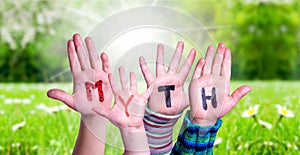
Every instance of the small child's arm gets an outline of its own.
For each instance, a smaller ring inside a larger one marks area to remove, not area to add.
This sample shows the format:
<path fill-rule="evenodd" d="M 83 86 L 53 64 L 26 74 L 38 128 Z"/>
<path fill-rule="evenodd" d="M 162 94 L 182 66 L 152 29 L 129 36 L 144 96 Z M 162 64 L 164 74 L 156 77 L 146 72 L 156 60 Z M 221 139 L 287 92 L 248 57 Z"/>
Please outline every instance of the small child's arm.
<path fill-rule="evenodd" d="M 102 68 L 100 66 L 100 60 L 98 56 L 93 42 L 91 38 L 87 37 L 85 40 L 87 47 L 87 51 L 82 40 L 79 34 L 75 34 L 72 39 L 68 41 L 68 55 L 70 67 L 73 79 L 73 94 L 71 95 L 62 90 L 56 89 L 52 89 L 48 91 L 47 95 L 51 98 L 61 101 L 74 110 L 79 112 L 81 115 L 80 127 L 76 143 L 73 150 L 73 154 L 96 154 L 94 155 L 104 154 L 104 150 L 106 133 L 106 121 L 104 117 L 100 116 L 93 112 L 91 107 L 98 104 L 109 105 L 112 103 L 112 94 L 107 76 L 111 72 L 109 63 L 107 55 L 104 53 L 101 54 Z M 101 88 L 94 85 L 99 81 L 103 81 L 102 82 Z M 105 100 L 101 100 L 99 90 L 102 90 L 102 96 Z"/>
<path fill-rule="evenodd" d="M 115 102 L 112 108 L 107 105 L 101 105 L 93 108 L 94 111 L 110 120 L 113 124 L 119 128 L 122 138 L 125 150 L 123 154 L 145 154 L 149 155 L 150 153 L 143 121 L 144 113 L 146 102 L 148 98 L 152 87 L 148 88 L 143 94 L 138 94 L 137 89 L 137 85 L 135 75 L 132 71 L 130 74 L 130 87 L 128 84 L 123 67 L 119 67 L 120 80 L 122 85 L 122 89 L 119 89 L 117 85 L 113 79 L 111 74 L 108 76 L 114 96 L 115 96 Z"/>
<path fill-rule="evenodd" d="M 213 154 L 213 146 L 216 134 L 222 123 L 220 119 L 233 109 L 241 98 L 251 91 L 251 86 L 242 86 L 235 90 L 231 96 L 230 93 L 231 56 L 230 51 L 223 43 L 219 43 L 216 55 L 214 56 L 213 47 L 209 47 L 206 53 L 206 58 L 198 61 L 192 80 L 189 86 L 189 97 L 191 110 L 187 112 L 177 141 L 172 151 L 172 155 L 179 152 L 183 153 L 200 154 Z"/>

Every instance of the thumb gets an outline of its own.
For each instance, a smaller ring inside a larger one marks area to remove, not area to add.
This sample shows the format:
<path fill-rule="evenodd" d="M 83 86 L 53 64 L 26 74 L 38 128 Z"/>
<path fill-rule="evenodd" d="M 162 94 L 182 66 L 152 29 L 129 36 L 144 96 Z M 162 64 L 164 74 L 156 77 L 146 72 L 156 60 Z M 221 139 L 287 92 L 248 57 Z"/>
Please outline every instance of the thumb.
<path fill-rule="evenodd" d="M 48 97 L 62 102 L 68 106 L 69 107 L 76 111 L 77 111 L 74 101 L 73 96 L 69 94 L 62 90 L 56 89 L 50 89 L 47 93 L 47 95 Z"/>
<path fill-rule="evenodd" d="M 143 94 L 143 97 L 146 99 L 148 99 L 152 92 L 155 86 L 155 83 L 152 83 Z"/>
<path fill-rule="evenodd" d="M 238 103 L 240 99 L 250 92 L 252 90 L 251 86 L 245 85 L 243 86 L 242 86 L 238 88 L 233 92 L 231 96 L 232 96 L 233 103 L 232 103 L 234 107 L 237 103 Z"/>

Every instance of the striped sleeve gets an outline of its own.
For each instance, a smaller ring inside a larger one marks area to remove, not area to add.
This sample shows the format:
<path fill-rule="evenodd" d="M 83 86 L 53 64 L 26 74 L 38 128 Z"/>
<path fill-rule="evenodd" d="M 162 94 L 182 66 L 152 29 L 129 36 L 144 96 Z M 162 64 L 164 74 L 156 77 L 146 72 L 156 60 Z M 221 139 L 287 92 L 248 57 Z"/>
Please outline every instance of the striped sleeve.
<path fill-rule="evenodd" d="M 189 111 L 187 111 L 178 137 L 177 141 L 174 146 L 171 153 L 173 155 L 209 155 L 213 154 L 213 146 L 217 132 L 220 127 L 223 121 L 219 119 L 214 126 L 211 126 L 203 127 L 197 124 L 193 124 L 190 119 L 189 116 L 190 116 Z"/>
<path fill-rule="evenodd" d="M 173 144 L 172 145 L 172 140 L 173 128 L 177 121 L 181 116 L 183 114 L 171 115 L 173 116 L 160 114 L 153 111 L 147 106 L 146 105 L 144 120 L 144 124 L 147 136 L 149 146 L 151 153 L 152 154 L 156 155 L 165 154 L 170 154 Z"/>

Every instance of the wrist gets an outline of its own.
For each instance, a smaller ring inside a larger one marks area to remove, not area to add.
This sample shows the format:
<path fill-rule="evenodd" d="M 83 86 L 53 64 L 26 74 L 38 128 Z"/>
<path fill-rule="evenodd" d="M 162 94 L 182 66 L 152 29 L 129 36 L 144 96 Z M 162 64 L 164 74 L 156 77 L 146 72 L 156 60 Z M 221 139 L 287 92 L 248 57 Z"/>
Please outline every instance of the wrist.
<path fill-rule="evenodd" d="M 98 139 L 105 142 L 106 138 L 106 132 L 107 122 L 106 118 L 103 117 L 99 115 L 83 115 L 82 113 L 81 118 L 81 122 L 84 123 L 84 124 L 88 131 L 89 132 L 95 136 Z"/>
<path fill-rule="evenodd" d="M 209 117 L 207 117 L 207 115 L 203 117 L 204 116 L 197 117 L 197 111 L 193 111 L 193 109 L 191 109 L 189 113 L 189 116 L 188 116 L 190 120 L 193 124 L 198 124 L 202 126 L 214 126 L 216 123 L 218 119 L 216 117 L 216 119 Z"/>
<path fill-rule="evenodd" d="M 125 154 L 138 153 L 142 153 L 140 154 L 147 152 L 149 155 L 149 148 L 146 134 L 144 126 L 143 125 L 140 127 L 133 127 L 119 128 L 124 146 L 125 152 Z"/>
<path fill-rule="evenodd" d="M 105 136 L 104 139 L 100 138 L 95 134 L 88 128 L 82 120 L 80 122 L 80 127 L 75 145 L 73 151 L 73 155 L 87 154 L 94 155 L 104 154 L 105 142 Z M 106 133 L 105 132 L 100 135 L 106 135 Z"/>
<path fill-rule="evenodd" d="M 206 126 L 214 126 L 216 124 L 217 120 L 208 120 L 202 119 L 192 118 L 190 117 L 191 120 L 193 124 L 198 124 L 205 127 Z"/>
<path fill-rule="evenodd" d="M 131 127 L 119 127 L 120 132 L 122 133 L 122 131 L 127 132 L 145 132 L 144 123 L 143 125 L 143 122 L 141 126 Z"/>
<path fill-rule="evenodd" d="M 195 123 L 193 123 L 193 121 L 190 117 L 190 110 L 188 110 L 184 118 L 184 119 L 180 133 L 183 133 L 186 129 L 197 130 L 199 131 L 196 131 L 200 133 L 197 133 L 201 136 L 209 134 L 216 134 L 216 133 L 221 126 L 222 124 L 222 120 L 218 119 L 213 125 L 211 121 L 205 122 L 200 122 L 201 124 Z M 207 125 L 205 126 L 203 125 Z"/>

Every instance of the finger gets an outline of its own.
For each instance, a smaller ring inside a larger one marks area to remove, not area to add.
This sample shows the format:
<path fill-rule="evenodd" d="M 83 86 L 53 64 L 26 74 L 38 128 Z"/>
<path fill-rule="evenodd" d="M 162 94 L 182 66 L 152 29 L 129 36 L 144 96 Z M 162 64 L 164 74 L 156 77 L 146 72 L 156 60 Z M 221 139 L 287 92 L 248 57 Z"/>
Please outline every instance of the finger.
<path fill-rule="evenodd" d="M 113 94 L 117 94 L 118 90 L 119 92 L 118 86 L 114 80 L 111 73 L 110 74 L 109 72 L 108 77 L 110 84 Z"/>
<path fill-rule="evenodd" d="M 143 97 L 146 99 L 148 99 L 152 92 L 155 86 L 155 84 L 153 84 L 149 86 L 147 90 L 143 93 Z"/>
<path fill-rule="evenodd" d="M 178 42 L 178 43 L 175 51 L 171 61 L 170 64 L 168 71 L 168 72 L 173 71 L 174 73 L 178 73 L 177 72 L 179 65 L 183 50 L 184 46 L 184 43 L 181 41 Z"/>
<path fill-rule="evenodd" d="M 158 76 L 165 72 L 164 67 L 164 46 L 162 44 L 158 44 L 157 48 L 157 52 L 156 65 L 156 76 Z"/>
<path fill-rule="evenodd" d="M 206 75 L 211 74 L 212 61 L 213 59 L 214 54 L 214 50 L 213 46 L 209 46 L 206 52 L 205 62 L 206 62 L 203 69 L 202 75 Z"/>
<path fill-rule="evenodd" d="M 94 45 L 93 41 L 90 37 L 86 37 L 88 38 L 85 38 L 85 43 L 86 43 L 89 55 L 90 64 L 93 69 L 100 70 L 100 62 L 99 58 L 97 54 L 97 51 Z"/>
<path fill-rule="evenodd" d="M 128 82 L 127 78 L 125 74 L 125 72 L 123 67 L 119 67 L 119 75 L 122 87 L 123 90 L 128 90 Z"/>
<path fill-rule="evenodd" d="M 68 43 L 68 55 L 70 67 L 72 74 L 76 72 L 77 72 L 81 71 L 81 67 L 76 53 L 74 42 L 73 40 L 69 40 Z"/>
<path fill-rule="evenodd" d="M 202 70 L 205 64 L 205 59 L 203 58 L 201 58 L 198 62 L 195 69 L 193 76 L 193 79 L 197 79 L 201 77 Z"/>
<path fill-rule="evenodd" d="M 137 87 L 136 78 L 134 72 L 130 72 L 130 89 L 134 91 L 137 91 Z"/>
<path fill-rule="evenodd" d="M 145 80 L 148 86 L 152 83 L 153 80 L 154 82 L 154 79 L 150 71 L 144 58 L 145 57 L 140 57 L 139 60 L 141 70 Z"/>
<path fill-rule="evenodd" d="M 77 111 L 74 100 L 73 96 L 69 94 L 62 90 L 56 89 L 52 89 L 48 91 L 47 94 L 48 97 L 53 99 L 58 100 L 62 102 L 68 106 L 69 107 L 76 111 Z"/>
<path fill-rule="evenodd" d="M 111 73 L 111 70 L 109 60 L 107 54 L 103 52 L 101 55 L 102 67 L 103 71 L 107 73 Z"/>
<path fill-rule="evenodd" d="M 212 74 L 220 76 L 221 74 L 221 67 L 223 62 L 223 58 L 225 50 L 225 46 L 224 43 L 220 42 L 222 43 L 219 43 L 216 55 L 213 62 L 212 73 Z"/>
<path fill-rule="evenodd" d="M 225 79 L 230 79 L 231 73 L 231 53 L 229 49 L 227 48 L 225 48 L 224 56 L 222 65 L 221 70 L 221 76 L 225 76 L 227 78 Z"/>
<path fill-rule="evenodd" d="M 231 96 L 232 98 L 231 107 L 233 108 L 238 102 L 238 101 L 252 90 L 251 86 L 243 85 L 245 86 L 242 86 L 238 88 L 233 92 Z"/>
<path fill-rule="evenodd" d="M 180 70 L 178 75 L 182 81 L 186 81 L 185 80 L 188 74 L 195 59 L 196 54 L 196 50 L 195 49 L 191 49 L 191 50 L 188 56 Z"/>
<path fill-rule="evenodd" d="M 75 47 L 77 54 L 81 67 L 82 70 L 86 70 L 86 69 L 90 68 L 90 63 L 88 62 L 90 62 L 88 54 L 83 43 L 81 38 L 79 34 L 75 34 L 74 33 L 73 38 L 75 45 Z"/>
<path fill-rule="evenodd" d="M 92 110 L 98 114 L 108 119 L 110 119 L 109 116 L 110 110 L 108 109 L 103 108 L 99 107 L 93 107 Z"/>

